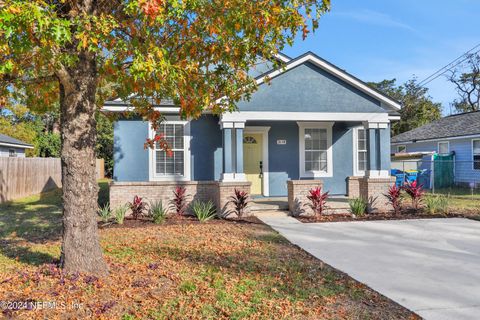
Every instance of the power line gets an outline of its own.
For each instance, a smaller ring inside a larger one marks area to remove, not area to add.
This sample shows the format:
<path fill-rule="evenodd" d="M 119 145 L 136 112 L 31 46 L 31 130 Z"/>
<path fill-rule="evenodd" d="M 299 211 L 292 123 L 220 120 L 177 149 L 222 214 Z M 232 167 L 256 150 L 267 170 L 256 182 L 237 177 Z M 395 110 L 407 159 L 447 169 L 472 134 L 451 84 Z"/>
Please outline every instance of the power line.
<path fill-rule="evenodd" d="M 429 76 L 418 83 L 419 86 L 424 86 L 432 81 L 436 79 L 448 71 L 452 69 L 465 61 L 469 58 L 468 55 L 473 51 L 478 48 L 480 47 L 480 43 L 479 43 L 471 49 L 466 52 L 435 72 Z M 473 53 L 474 54 L 480 51 L 480 49 Z"/>

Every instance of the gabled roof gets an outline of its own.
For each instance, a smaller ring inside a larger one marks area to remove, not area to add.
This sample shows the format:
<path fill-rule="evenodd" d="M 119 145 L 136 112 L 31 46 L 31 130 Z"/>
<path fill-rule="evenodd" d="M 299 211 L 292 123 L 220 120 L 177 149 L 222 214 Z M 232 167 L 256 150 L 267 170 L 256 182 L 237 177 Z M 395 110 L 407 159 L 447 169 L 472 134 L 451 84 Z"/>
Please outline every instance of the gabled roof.
<path fill-rule="evenodd" d="M 368 95 L 380 101 L 384 108 L 395 113 L 401 108 L 400 102 L 373 88 L 361 80 L 341 69 L 329 62 L 321 58 L 310 51 L 298 57 L 287 62 L 284 68 L 270 71 L 256 78 L 258 85 L 264 83 L 267 77 L 271 79 L 283 73 L 288 70 L 296 67 L 302 64 L 309 62 L 326 71 L 356 88 Z"/>
<path fill-rule="evenodd" d="M 398 135 L 391 138 L 391 143 L 398 143 L 415 142 L 419 141 L 458 137 L 476 135 L 480 135 L 480 111 L 478 111 L 448 116 L 423 126 Z"/>
<path fill-rule="evenodd" d="M 31 149 L 34 147 L 33 146 L 20 140 L 16 139 L 6 135 L 0 133 L 0 146 L 4 146 L 15 147 L 20 148 Z"/>
<path fill-rule="evenodd" d="M 345 71 L 337 67 L 331 63 L 321 58 L 310 51 L 294 59 L 291 58 L 281 53 L 278 54 L 274 57 L 285 63 L 284 67 L 274 70 L 270 70 L 263 74 L 255 78 L 258 85 L 264 83 L 267 77 L 271 79 L 295 67 L 309 62 L 315 65 L 373 98 L 380 102 L 382 107 L 392 115 L 397 115 L 397 111 L 401 108 L 401 104 L 399 102 L 383 93 L 367 85 L 366 83 Z M 106 102 L 103 110 L 108 111 L 126 111 L 128 104 L 119 99 Z M 168 100 L 155 107 L 157 107 L 166 111 L 178 111 L 173 102 L 174 101 Z"/>

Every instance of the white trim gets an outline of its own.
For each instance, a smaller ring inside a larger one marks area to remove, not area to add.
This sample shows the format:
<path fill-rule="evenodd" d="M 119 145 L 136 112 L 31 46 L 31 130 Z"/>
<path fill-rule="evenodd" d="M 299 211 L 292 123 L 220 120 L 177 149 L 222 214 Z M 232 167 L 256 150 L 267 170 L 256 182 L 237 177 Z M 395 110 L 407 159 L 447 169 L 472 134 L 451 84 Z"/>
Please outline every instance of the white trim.
<path fill-rule="evenodd" d="M 370 121 L 368 122 L 364 122 L 363 125 L 365 129 L 387 129 L 388 127 L 388 123 L 382 122 L 376 122 Z"/>
<path fill-rule="evenodd" d="M 359 153 L 358 146 L 358 130 L 363 129 L 361 130 L 365 130 L 365 135 L 367 138 L 367 133 L 366 128 L 362 126 L 357 126 L 359 127 L 355 127 L 352 129 L 353 133 L 353 170 L 354 176 L 365 176 L 366 172 L 367 171 L 360 171 L 358 168 L 358 151 Z M 366 139 L 366 143 L 367 151 L 368 149 L 368 139 Z M 367 152 L 367 157 L 368 155 L 368 151 Z"/>
<path fill-rule="evenodd" d="M 373 178 L 389 178 L 390 176 L 389 171 L 387 170 L 367 170 L 366 174 L 367 174 L 368 177 Z"/>
<path fill-rule="evenodd" d="M 306 178 L 329 177 L 333 177 L 333 160 L 332 133 L 332 129 L 334 122 L 297 122 L 299 129 L 299 174 L 300 178 Z M 305 129 L 312 128 L 326 129 L 327 133 L 327 172 L 315 171 L 305 171 Z"/>
<path fill-rule="evenodd" d="M 292 60 L 283 54 L 281 53 L 277 53 L 279 54 L 275 54 L 275 58 L 279 59 L 280 60 L 285 63 L 286 63 L 288 62 Z"/>
<path fill-rule="evenodd" d="M 375 123 L 377 129 L 380 124 L 387 126 L 389 122 L 389 117 L 387 113 L 357 113 L 341 112 L 337 113 L 317 112 L 281 112 L 273 111 L 275 112 L 253 111 L 245 111 L 241 112 L 223 113 L 220 122 L 236 122 L 256 120 L 283 121 L 349 121 Z"/>
<path fill-rule="evenodd" d="M 263 163 L 262 192 L 263 196 L 269 196 L 269 164 L 268 139 L 268 135 L 270 128 L 269 126 L 245 126 L 244 130 L 244 134 L 247 133 L 255 133 L 262 134 L 262 145 L 263 151 L 262 158 Z"/>
<path fill-rule="evenodd" d="M 190 126 L 190 122 L 186 121 L 163 121 L 164 124 L 184 124 L 184 176 L 177 175 L 159 176 L 155 176 L 155 150 L 151 148 L 148 148 L 149 152 L 148 159 L 149 157 L 149 181 L 191 181 L 191 156 L 190 143 L 191 139 Z M 148 137 L 153 140 L 155 132 L 152 128 L 151 124 L 149 121 Z"/>
<path fill-rule="evenodd" d="M 226 129 L 230 129 L 234 128 L 234 123 L 232 122 L 222 122 L 224 121 L 220 122 L 220 128 L 221 130 Z"/>
<path fill-rule="evenodd" d="M 220 181 L 223 182 L 232 182 L 236 181 L 235 178 L 235 174 L 233 173 L 221 173 Z"/>
<path fill-rule="evenodd" d="M 419 139 L 415 141 L 408 141 L 396 142 L 392 142 L 391 145 L 408 144 L 420 143 L 427 142 L 431 142 L 449 140 L 454 140 L 476 138 L 480 138 L 480 134 L 472 134 L 474 135 L 470 135 L 451 137 L 438 138 L 430 139 L 425 139 L 423 140 Z"/>
<path fill-rule="evenodd" d="M 11 143 L 0 142 L 0 146 L 15 147 L 15 148 L 28 149 L 32 149 L 35 147 L 31 146 L 23 145 Z"/>
<path fill-rule="evenodd" d="M 449 141 L 438 141 L 437 146 L 437 153 L 440 154 L 446 154 L 450 153 L 450 145 Z M 446 153 L 440 153 L 440 144 L 443 144 L 441 143 L 446 143 L 448 147 L 448 152 Z"/>
<path fill-rule="evenodd" d="M 285 68 L 278 69 L 269 73 L 261 78 L 257 79 L 257 86 L 263 83 L 267 77 L 272 78 L 286 71 L 296 67 L 307 62 L 310 62 L 330 73 L 369 95 L 379 100 L 383 103 L 398 110 L 401 109 L 401 105 L 397 102 L 374 90 L 367 85 L 361 81 L 342 71 L 311 54 L 306 54 L 306 55 L 292 62 L 287 64 Z"/>
<path fill-rule="evenodd" d="M 475 165 L 474 156 L 475 156 L 474 151 L 474 142 L 476 141 L 480 142 L 480 139 L 472 139 L 471 141 L 472 161 L 472 170 L 477 171 L 480 169 L 475 169 Z"/>
<path fill-rule="evenodd" d="M 131 112 L 135 110 L 135 107 L 131 106 L 103 106 L 101 110 L 101 111 L 118 112 L 124 112 L 126 111 Z M 154 107 L 153 109 L 156 111 L 161 111 L 167 113 L 179 113 L 180 109 L 179 107 Z"/>

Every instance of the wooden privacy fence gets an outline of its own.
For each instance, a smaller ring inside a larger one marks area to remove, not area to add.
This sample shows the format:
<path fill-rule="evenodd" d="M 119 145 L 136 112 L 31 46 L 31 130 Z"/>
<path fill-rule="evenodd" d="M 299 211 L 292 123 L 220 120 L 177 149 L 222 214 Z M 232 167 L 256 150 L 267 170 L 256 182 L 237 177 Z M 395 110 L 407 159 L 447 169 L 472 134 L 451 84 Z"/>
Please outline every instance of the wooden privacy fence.
<path fill-rule="evenodd" d="M 44 192 L 61 187 L 61 163 L 59 158 L 20 158 L 0 157 L 0 203 Z M 104 164 L 103 159 L 97 159 L 96 163 L 97 167 L 97 178 L 103 178 L 104 172 L 103 168 Z"/>

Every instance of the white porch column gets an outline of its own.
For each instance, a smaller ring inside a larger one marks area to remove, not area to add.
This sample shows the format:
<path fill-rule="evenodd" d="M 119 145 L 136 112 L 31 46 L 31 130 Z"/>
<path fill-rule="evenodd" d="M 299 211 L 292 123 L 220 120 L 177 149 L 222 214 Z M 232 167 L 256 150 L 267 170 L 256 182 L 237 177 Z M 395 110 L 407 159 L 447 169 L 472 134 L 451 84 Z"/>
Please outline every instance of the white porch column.
<path fill-rule="evenodd" d="M 389 129 L 388 123 L 378 122 L 365 122 L 364 126 L 366 130 L 367 142 L 367 169 L 366 176 L 372 178 L 388 178 L 390 175 L 389 171 L 384 162 L 385 156 L 384 152 L 387 152 L 389 158 L 389 149 L 382 148 L 382 136 L 385 136 L 384 132 L 380 131 Z"/>
<path fill-rule="evenodd" d="M 246 181 L 246 179 L 243 170 L 243 130 L 245 126 L 245 121 L 221 121 L 220 124 L 222 132 L 223 160 L 223 169 L 220 180 L 225 182 L 238 181 Z"/>

